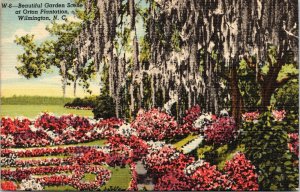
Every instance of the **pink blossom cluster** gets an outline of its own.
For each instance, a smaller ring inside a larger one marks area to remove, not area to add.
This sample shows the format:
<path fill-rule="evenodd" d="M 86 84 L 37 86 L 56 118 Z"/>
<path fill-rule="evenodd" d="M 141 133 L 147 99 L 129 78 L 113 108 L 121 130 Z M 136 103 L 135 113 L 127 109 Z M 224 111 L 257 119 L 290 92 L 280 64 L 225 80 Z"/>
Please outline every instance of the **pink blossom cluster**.
<path fill-rule="evenodd" d="M 254 165 L 252 165 L 250 161 L 246 159 L 245 155 L 241 153 L 237 153 L 233 158 L 232 160 L 226 162 L 224 169 L 225 172 L 227 177 L 230 181 L 230 189 L 236 191 L 240 191 L 253 190 L 257 191 L 259 189 L 258 182 L 258 175 L 254 172 L 255 168 Z"/>
<path fill-rule="evenodd" d="M 290 142 L 289 141 L 288 146 L 289 150 L 297 156 L 299 156 L 299 134 L 297 133 L 291 133 L 287 136 L 289 136 Z"/>
<path fill-rule="evenodd" d="M 173 170 L 183 170 L 187 165 L 188 164 L 194 161 L 194 157 L 187 156 L 177 151 L 174 147 L 168 145 L 164 145 L 160 150 L 156 150 L 149 153 L 143 160 L 143 162 L 145 165 L 150 174 L 156 177 L 158 177 L 167 173 Z"/>
<path fill-rule="evenodd" d="M 198 131 L 199 130 L 194 127 L 194 122 L 199 118 L 201 114 L 201 110 L 199 105 L 196 105 L 190 108 L 191 109 L 186 110 L 185 115 L 185 117 L 183 119 L 183 124 L 181 126 L 182 132 L 183 134 L 187 134 L 189 133 Z"/>
<path fill-rule="evenodd" d="M 137 131 L 139 137 L 145 140 L 154 140 L 156 141 L 174 137 L 176 132 L 177 132 L 178 126 L 177 122 L 175 121 L 173 117 L 164 112 L 154 108 L 146 112 L 140 112 L 136 118 L 131 124 L 131 127 Z"/>
<path fill-rule="evenodd" d="M 116 132 L 117 128 L 123 124 L 122 120 L 114 118 L 103 120 L 99 122 L 91 122 L 89 119 L 77 116 L 69 115 L 58 117 L 44 113 L 38 118 L 33 122 L 27 119 L 20 120 L 16 119 L 12 120 L 11 118 L 2 118 L 0 131 L 1 131 L 1 148 L 14 147 L 37 147 L 41 146 L 54 145 L 69 144 L 86 142 L 110 137 Z"/>
<path fill-rule="evenodd" d="M 206 141 L 214 143 L 219 144 L 227 143 L 235 139 L 235 138 L 237 134 L 237 127 L 233 118 L 229 117 L 219 117 L 211 124 L 204 129 L 204 134 Z"/>
<path fill-rule="evenodd" d="M 273 110 L 272 112 L 273 118 L 274 116 L 275 121 L 281 121 L 285 118 L 286 112 L 285 110 L 280 110 L 282 111 L 278 110 Z"/>
<path fill-rule="evenodd" d="M 133 135 L 129 137 L 125 137 L 120 135 L 116 135 L 108 138 L 108 142 L 112 148 L 117 148 L 124 145 L 125 146 L 127 146 L 131 151 L 132 149 L 132 157 L 133 161 L 135 161 L 139 160 L 148 153 L 148 149 L 149 147 L 146 142 L 138 137 Z"/>
<path fill-rule="evenodd" d="M 243 114 L 242 113 L 242 117 L 243 121 L 250 122 L 254 122 L 252 121 L 258 120 L 259 116 L 260 115 L 258 111 L 253 111 L 255 112 L 247 112 Z"/>
<path fill-rule="evenodd" d="M 6 157 L 12 154 L 14 154 L 18 157 L 36 157 L 48 155 L 66 155 L 82 153 L 88 152 L 90 150 L 95 147 L 87 146 L 71 146 L 69 147 L 62 147 L 48 148 L 44 148 L 28 149 L 20 150 L 2 149 L 1 152 L 1 157 Z"/>
<path fill-rule="evenodd" d="M 254 166 L 247 160 L 243 154 L 236 154 L 233 159 L 227 162 L 223 172 L 217 170 L 215 165 L 211 165 L 207 162 L 201 160 L 189 162 L 184 169 L 175 167 L 164 172 L 164 174 L 160 176 L 155 184 L 155 190 L 162 191 L 178 191 L 191 190 L 202 191 L 206 190 L 210 191 L 215 190 L 258 190 L 258 179 L 257 175 L 254 171 Z M 163 162 L 160 166 L 164 167 Z"/>

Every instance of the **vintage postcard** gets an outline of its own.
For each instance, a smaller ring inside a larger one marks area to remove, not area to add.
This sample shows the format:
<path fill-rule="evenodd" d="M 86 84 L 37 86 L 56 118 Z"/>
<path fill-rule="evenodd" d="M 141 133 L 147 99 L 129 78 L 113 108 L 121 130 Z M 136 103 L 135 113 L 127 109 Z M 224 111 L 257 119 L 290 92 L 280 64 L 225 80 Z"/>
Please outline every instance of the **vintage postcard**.
<path fill-rule="evenodd" d="M 0 42 L 1 126 L 0 131 L 1 191 L 21 190 L 68 191 L 135 191 L 139 190 L 162 191 L 299 191 L 299 38 L 298 1 L 294 0 L 0 0 Z"/>

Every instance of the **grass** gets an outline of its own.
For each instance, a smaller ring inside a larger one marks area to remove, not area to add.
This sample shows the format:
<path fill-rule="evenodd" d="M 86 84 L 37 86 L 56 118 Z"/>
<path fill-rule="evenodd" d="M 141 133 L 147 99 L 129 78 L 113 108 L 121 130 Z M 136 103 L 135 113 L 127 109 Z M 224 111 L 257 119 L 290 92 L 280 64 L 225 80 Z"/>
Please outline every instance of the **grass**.
<path fill-rule="evenodd" d="M 196 135 L 190 135 L 185 138 L 174 144 L 172 144 L 176 147 L 175 148 L 179 150 L 186 144 L 197 137 L 199 136 Z"/>
<path fill-rule="evenodd" d="M 52 156 L 46 156 L 32 157 L 21 157 L 18 159 L 23 160 L 40 160 L 45 159 L 58 158 L 62 159 L 70 157 L 71 156 L 60 155 L 56 155 L 56 156 L 54 155 Z"/>
<path fill-rule="evenodd" d="M 238 145 L 236 149 L 230 150 L 226 150 L 226 153 L 222 154 L 224 155 L 219 156 L 217 160 L 219 163 L 217 165 L 218 169 L 221 170 L 224 168 L 226 161 L 228 161 L 232 159 L 237 152 L 244 152 L 245 150 L 244 146 L 242 145 Z M 220 147 L 219 150 L 222 150 Z M 219 153 L 222 151 L 218 151 Z"/>
<path fill-rule="evenodd" d="M 124 168 L 115 167 L 117 168 L 110 167 L 106 167 L 111 171 L 112 174 L 111 179 L 105 184 L 107 185 L 102 186 L 101 189 L 102 190 L 106 189 L 110 187 L 117 187 L 123 189 L 127 189 L 131 180 L 131 174 L 129 166 L 128 165 Z"/>
<path fill-rule="evenodd" d="M 67 109 L 65 108 L 61 105 L 1 105 L 0 115 L 3 116 L 15 117 L 20 116 L 24 116 L 30 118 L 34 118 L 40 114 L 42 112 L 51 112 L 57 115 L 70 114 L 78 115 L 80 116 L 93 117 L 93 114 L 91 110 L 85 110 Z"/>
<path fill-rule="evenodd" d="M 59 145 L 51 146 L 38 147 L 22 148 L 19 147 L 15 148 L 9 148 L 13 150 L 14 149 L 25 149 L 29 150 L 31 149 L 46 148 L 53 148 L 62 147 L 77 146 L 101 146 L 105 144 L 106 140 L 104 139 L 102 140 L 97 140 L 89 142 L 84 143 L 70 144 Z"/>
<path fill-rule="evenodd" d="M 4 105 L 62 105 L 62 107 L 65 103 L 70 102 L 74 99 L 71 98 L 55 97 L 37 96 L 15 96 L 11 97 L 1 97 L 1 103 Z"/>
<path fill-rule="evenodd" d="M 96 177 L 96 175 L 91 173 L 85 173 L 83 179 L 83 181 L 95 181 Z"/>
<path fill-rule="evenodd" d="M 110 167 L 106 167 L 112 172 L 112 176 L 111 178 L 105 185 L 100 188 L 102 190 L 104 190 L 110 187 L 123 189 L 127 189 L 131 180 L 131 175 L 129 166 L 127 166 L 124 168 L 115 167 L 117 168 Z M 64 186 L 48 186 L 44 187 L 44 190 L 55 191 L 69 191 L 76 190 L 76 189 L 70 186 L 66 185 Z M 86 173 L 84 176 L 83 180 L 86 181 L 94 181 L 96 176 L 95 174 Z"/>
<path fill-rule="evenodd" d="M 75 191 L 76 189 L 71 186 L 67 185 L 63 185 L 65 186 L 48 186 L 44 187 L 44 190 L 47 191 Z"/>

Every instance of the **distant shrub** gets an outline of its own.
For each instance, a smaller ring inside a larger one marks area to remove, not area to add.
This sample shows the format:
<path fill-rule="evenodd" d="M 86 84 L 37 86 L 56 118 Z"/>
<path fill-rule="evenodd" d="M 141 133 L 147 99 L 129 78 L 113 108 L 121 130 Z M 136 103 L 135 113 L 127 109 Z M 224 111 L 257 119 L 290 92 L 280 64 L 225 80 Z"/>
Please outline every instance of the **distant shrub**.
<path fill-rule="evenodd" d="M 92 97 L 76 98 L 72 101 L 65 104 L 64 107 L 67 108 L 84 109 L 93 109 L 96 105 L 97 101 L 97 97 L 95 96 L 90 96 Z"/>
<path fill-rule="evenodd" d="M 102 95 L 98 97 L 97 97 L 95 106 L 93 109 L 94 118 L 97 119 L 102 118 L 106 119 L 108 118 L 115 117 L 115 103 L 113 99 L 113 98 L 108 95 Z"/>

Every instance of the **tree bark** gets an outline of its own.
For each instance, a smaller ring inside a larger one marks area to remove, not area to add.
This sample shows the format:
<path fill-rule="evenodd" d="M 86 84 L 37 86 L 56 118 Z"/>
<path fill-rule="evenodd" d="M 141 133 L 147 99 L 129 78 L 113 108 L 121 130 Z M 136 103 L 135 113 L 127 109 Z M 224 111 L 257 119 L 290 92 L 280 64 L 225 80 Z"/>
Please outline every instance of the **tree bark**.
<path fill-rule="evenodd" d="M 231 108 L 232 116 L 235 120 L 238 125 L 240 123 L 243 110 L 243 101 L 238 85 L 238 79 L 237 68 L 236 63 L 233 63 L 232 66 L 231 75 L 229 80 L 230 84 L 231 103 Z"/>

